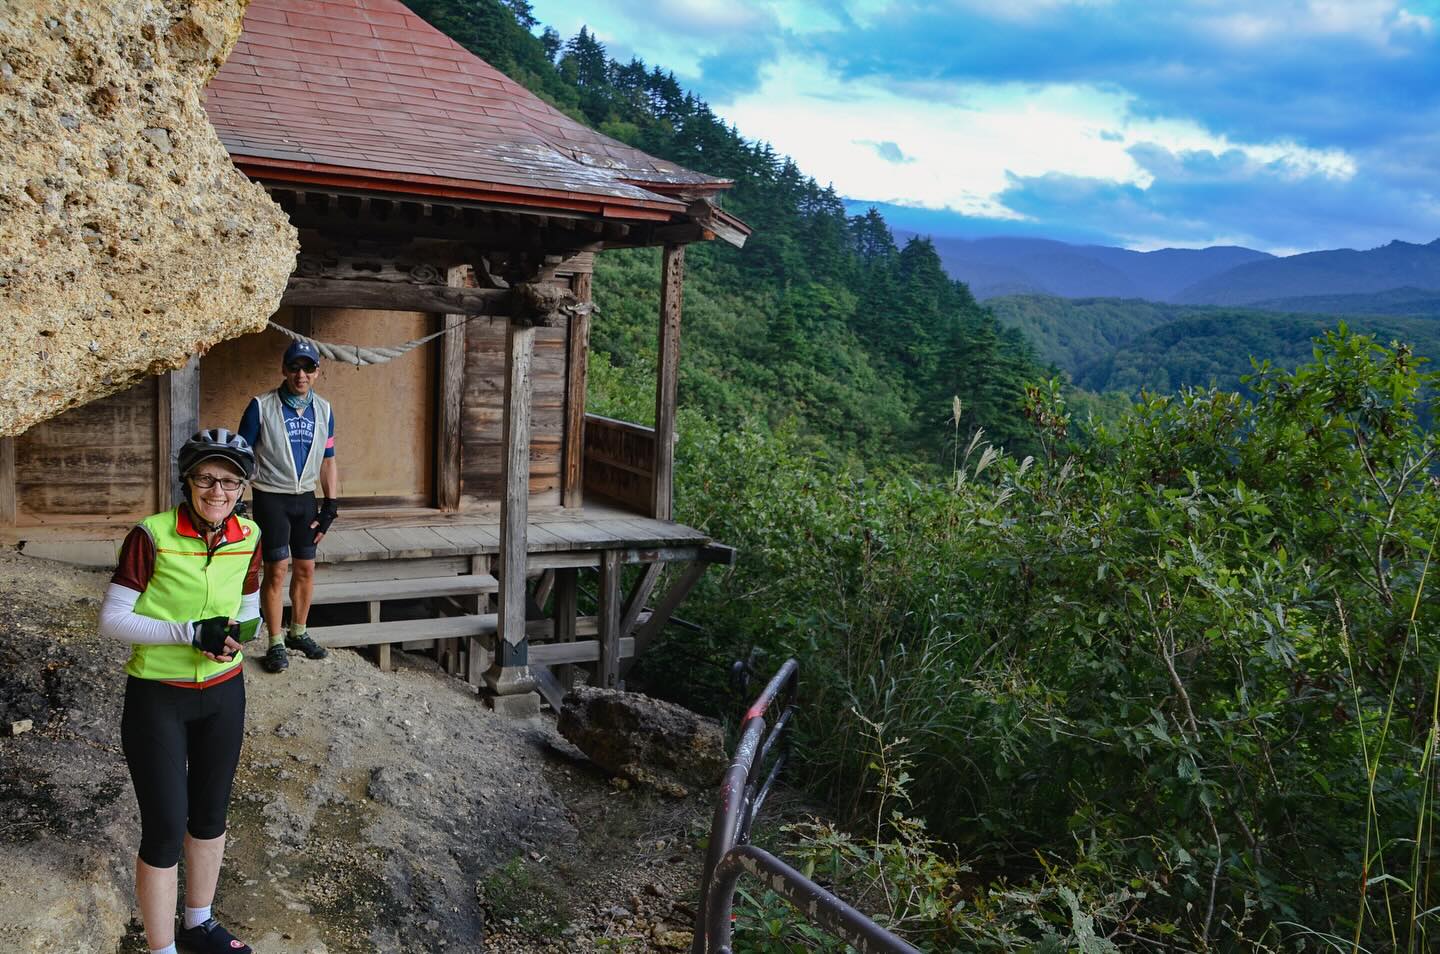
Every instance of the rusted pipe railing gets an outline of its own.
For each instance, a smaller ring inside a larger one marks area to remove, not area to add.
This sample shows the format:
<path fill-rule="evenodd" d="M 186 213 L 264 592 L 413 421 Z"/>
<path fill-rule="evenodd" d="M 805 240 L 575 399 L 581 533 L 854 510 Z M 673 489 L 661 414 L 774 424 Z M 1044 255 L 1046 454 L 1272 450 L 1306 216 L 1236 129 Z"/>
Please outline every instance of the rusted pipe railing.
<path fill-rule="evenodd" d="M 889 954 L 920 954 L 914 948 L 771 854 L 748 844 L 752 824 L 788 757 L 788 735 L 798 689 L 798 661 L 792 658 L 782 665 L 745 714 L 735 755 L 722 781 L 720 800 L 714 817 L 701 883 L 692 954 L 731 954 L 733 899 L 738 879 L 747 872 L 763 879 L 765 884 L 796 907 L 802 916 L 862 951 Z"/>
<path fill-rule="evenodd" d="M 862 954 L 921 954 L 917 949 L 883 928 L 848 904 L 763 849 L 748 844 L 736 846 L 726 853 L 714 874 L 709 896 L 706 934 L 711 954 L 731 954 L 732 914 L 733 898 L 739 877 L 748 873 L 760 879 L 762 883 L 791 904 L 809 921 L 848 943 Z"/>

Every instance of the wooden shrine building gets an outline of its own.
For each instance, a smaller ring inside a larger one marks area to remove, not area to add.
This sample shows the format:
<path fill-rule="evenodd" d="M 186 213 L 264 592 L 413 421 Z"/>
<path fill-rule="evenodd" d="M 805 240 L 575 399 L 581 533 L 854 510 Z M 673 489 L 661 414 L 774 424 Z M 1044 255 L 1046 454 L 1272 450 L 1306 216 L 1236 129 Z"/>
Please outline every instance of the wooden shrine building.
<path fill-rule="evenodd" d="M 421 20 L 396 0 L 251 0 L 239 44 L 207 90 L 208 115 L 238 167 L 267 190 L 300 232 L 300 259 L 273 323 L 324 342 L 389 347 L 448 328 L 447 333 L 387 363 L 359 367 L 326 360 L 316 389 L 335 405 L 342 516 L 320 547 L 315 602 L 368 605 L 367 621 L 312 629 L 323 644 L 377 646 L 384 666 L 392 643 L 433 645 L 448 666 L 518 712 L 534 706 L 536 687 L 554 701 L 575 664 L 591 665 L 595 684 L 616 686 L 626 661 L 652 640 L 710 562 L 729 562 L 734 551 L 670 520 L 684 246 L 717 238 L 739 246 L 749 230 L 712 201 L 731 183 L 678 167 L 598 134 L 564 115 Z M 221 343 L 185 367 L 0 441 L 0 540 L 39 555 L 103 564 L 135 520 L 172 504 L 177 493 L 172 451 L 199 426 L 236 427 L 248 398 L 277 385 L 285 336 L 272 330 Z M 592 260 L 605 248 L 662 247 L 655 427 L 644 427 L 585 414 Z M 596 612 L 580 616 L 577 593 L 580 574 L 595 574 Z M 401 601 L 429 610 L 423 618 L 393 619 Z"/>

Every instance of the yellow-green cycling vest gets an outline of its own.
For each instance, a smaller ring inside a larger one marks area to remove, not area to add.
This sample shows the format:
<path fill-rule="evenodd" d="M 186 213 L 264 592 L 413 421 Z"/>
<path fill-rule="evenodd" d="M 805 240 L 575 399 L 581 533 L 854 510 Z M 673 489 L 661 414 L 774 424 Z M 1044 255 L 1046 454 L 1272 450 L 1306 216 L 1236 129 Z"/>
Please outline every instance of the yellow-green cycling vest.
<path fill-rule="evenodd" d="M 246 518 L 233 517 L 227 523 L 225 538 L 212 550 L 208 550 L 204 539 L 181 532 L 192 528 L 187 515 L 177 508 L 148 517 L 140 523 L 155 545 L 154 574 L 134 606 L 135 613 L 169 622 L 197 621 L 217 616 L 235 618 L 239 611 L 244 581 L 260 537 L 258 525 Z M 243 664 L 239 651 L 229 663 L 215 662 L 187 644 L 136 645 L 124 670 L 140 679 L 203 683 Z"/>

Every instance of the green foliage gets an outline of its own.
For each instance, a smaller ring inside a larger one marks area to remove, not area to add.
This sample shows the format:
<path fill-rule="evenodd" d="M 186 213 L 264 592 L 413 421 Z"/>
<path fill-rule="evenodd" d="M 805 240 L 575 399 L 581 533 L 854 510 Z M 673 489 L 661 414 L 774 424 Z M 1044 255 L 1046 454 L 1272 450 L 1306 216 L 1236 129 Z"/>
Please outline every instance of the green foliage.
<path fill-rule="evenodd" d="M 686 614 L 705 621 L 707 636 L 670 639 L 641 664 L 652 672 L 701 672 L 697 654 L 718 663 L 760 648 L 772 660 L 801 656 L 804 697 L 798 777 L 828 801 L 845 831 L 872 820 L 880 803 L 865 782 L 874 751 L 866 719 L 885 724 L 908 767 L 912 811 L 971 871 L 958 879 L 966 905 L 946 916 L 976 938 L 1000 923 L 1043 950 L 1039 923 L 1072 931 L 1088 917 L 1097 940 L 1185 949 L 1322 950 L 1322 935 L 1357 939 L 1367 949 L 1428 949 L 1435 894 L 1432 729 L 1440 660 L 1433 637 L 1440 613 L 1424 582 L 1440 512 L 1428 477 L 1436 442 L 1420 424 L 1427 378 L 1409 351 L 1385 349 L 1342 328 L 1317 344 L 1311 362 L 1291 372 L 1262 365 L 1245 396 L 1215 390 L 1152 398 L 1080 447 L 1056 383 L 1029 391 L 1038 460 L 989 453 L 966 409 L 946 428 L 957 472 L 944 482 L 860 473 L 841 462 L 797 452 L 794 433 L 687 420 L 680 451 L 680 518 L 744 547 L 738 568 L 693 596 Z M 691 679 L 687 701 L 696 704 L 704 680 Z"/>

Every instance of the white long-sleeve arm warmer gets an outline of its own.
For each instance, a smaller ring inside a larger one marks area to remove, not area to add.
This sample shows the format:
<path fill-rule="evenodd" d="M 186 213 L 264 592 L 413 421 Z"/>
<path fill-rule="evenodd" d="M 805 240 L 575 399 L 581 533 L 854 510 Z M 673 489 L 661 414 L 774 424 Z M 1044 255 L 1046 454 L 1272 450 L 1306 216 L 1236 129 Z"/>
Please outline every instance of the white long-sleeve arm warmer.
<path fill-rule="evenodd" d="M 260 591 L 243 595 L 236 617 L 237 622 L 245 622 L 260 617 Z"/>
<path fill-rule="evenodd" d="M 134 607 L 141 594 L 132 589 L 112 582 L 107 589 L 100 609 L 99 628 L 101 635 L 129 644 L 191 644 L 193 635 L 191 623 L 162 621 L 136 613 Z M 258 616 L 258 593 L 254 595 Z M 242 614 L 245 608 L 242 600 Z"/>

